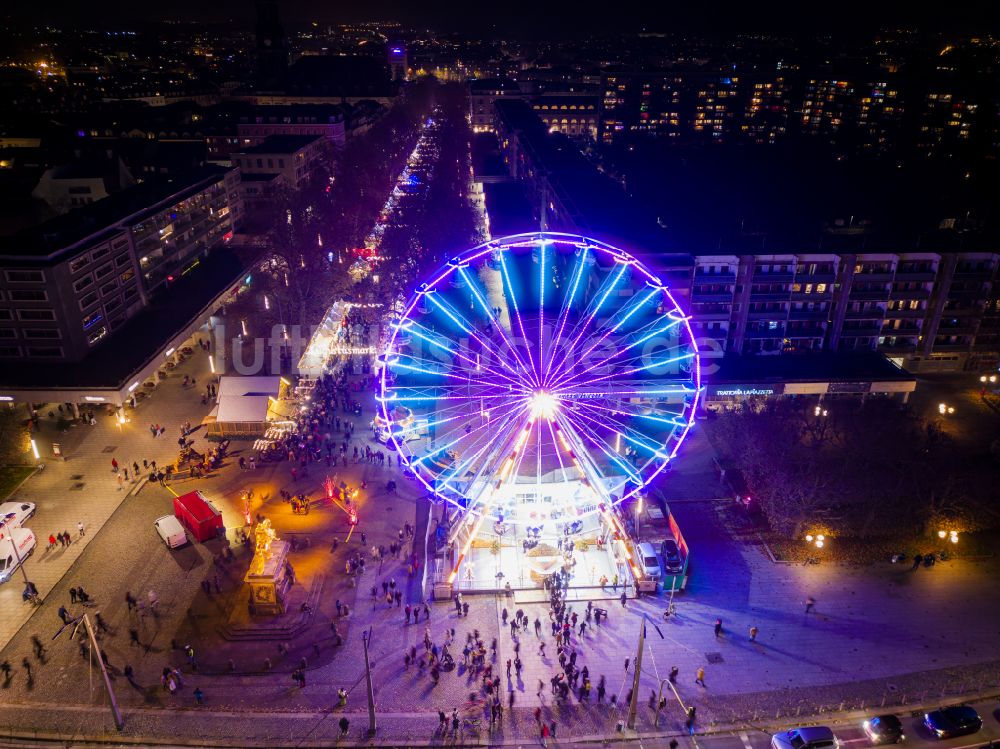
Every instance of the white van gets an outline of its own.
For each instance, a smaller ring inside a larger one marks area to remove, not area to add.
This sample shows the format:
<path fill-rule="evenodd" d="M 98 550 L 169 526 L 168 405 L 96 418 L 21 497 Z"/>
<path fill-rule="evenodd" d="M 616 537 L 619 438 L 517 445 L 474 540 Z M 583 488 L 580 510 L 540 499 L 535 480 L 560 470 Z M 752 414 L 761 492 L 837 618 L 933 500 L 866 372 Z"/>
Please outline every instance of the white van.
<path fill-rule="evenodd" d="M 155 520 L 154 525 L 159 535 L 168 548 L 176 548 L 184 545 L 188 541 L 184 527 L 176 517 L 172 515 L 167 515 Z"/>
<path fill-rule="evenodd" d="M 13 528 L 20 527 L 35 514 L 36 504 L 29 502 L 6 502 L 0 505 L 0 528 L 8 527 Z"/>
<path fill-rule="evenodd" d="M 33 551 L 36 545 L 36 540 L 32 530 L 25 528 L 5 528 L 0 531 L 0 583 L 5 582 L 10 579 L 12 575 L 20 565 Z M 14 547 L 16 543 L 16 554 Z"/>

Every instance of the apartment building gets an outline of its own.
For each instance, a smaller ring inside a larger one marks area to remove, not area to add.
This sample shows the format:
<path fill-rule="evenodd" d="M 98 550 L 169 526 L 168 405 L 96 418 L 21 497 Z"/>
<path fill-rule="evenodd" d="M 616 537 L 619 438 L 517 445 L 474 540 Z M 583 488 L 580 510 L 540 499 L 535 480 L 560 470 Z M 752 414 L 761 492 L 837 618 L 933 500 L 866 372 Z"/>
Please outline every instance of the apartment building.
<path fill-rule="evenodd" d="M 532 206 L 544 206 L 546 224 L 550 229 L 588 233 L 634 246 L 666 283 L 686 297 L 705 354 L 776 354 L 812 351 L 854 352 L 879 351 L 912 371 L 979 369 L 1000 365 L 1000 246 L 975 247 L 967 236 L 959 246 L 954 231 L 921 237 L 920 247 L 888 246 L 877 252 L 867 248 L 864 234 L 846 232 L 825 237 L 830 248 L 819 251 L 771 251 L 758 239 L 760 249 L 726 253 L 698 248 L 665 250 L 655 228 L 630 211 L 630 203 L 615 183 L 599 177 L 586 159 L 559 135 L 550 134 L 526 102 L 502 101 L 495 104 L 495 124 L 502 156 L 511 176 L 521 182 Z"/>
<path fill-rule="evenodd" d="M 312 135 L 273 135 L 266 138 L 258 145 L 232 152 L 232 164 L 240 169 L 244 177 L 245 199 L 251 202 L 265 200 L 273 190 L 282 185 L 290 189 L 298 189 L 312 177 L 330 155 L 330 147 L 324 137 Z"/>
<path fill-rule="evenodd" d="M 238 170 L 210 166 L 184 176 L 146 182 L 80 208 L 0 241 L 0 358 L 7 366 L 18 360 L 73 362 L 81 360 L 150 303 L 151 296 L 194 267 L 212 248 L 230 238 L 242 215 Z"/>

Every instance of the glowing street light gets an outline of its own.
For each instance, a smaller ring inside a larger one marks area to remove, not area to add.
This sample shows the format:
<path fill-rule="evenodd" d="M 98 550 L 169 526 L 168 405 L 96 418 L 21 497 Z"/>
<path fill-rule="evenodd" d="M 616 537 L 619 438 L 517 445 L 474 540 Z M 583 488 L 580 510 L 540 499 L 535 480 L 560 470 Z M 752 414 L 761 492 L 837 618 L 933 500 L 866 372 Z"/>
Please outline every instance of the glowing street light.
<path fill-rule="evenodd" d="M 808 534 L 804 537 L 807 543 L 821 549 L 825 547 L 826 538 L 824 534 Z"/>

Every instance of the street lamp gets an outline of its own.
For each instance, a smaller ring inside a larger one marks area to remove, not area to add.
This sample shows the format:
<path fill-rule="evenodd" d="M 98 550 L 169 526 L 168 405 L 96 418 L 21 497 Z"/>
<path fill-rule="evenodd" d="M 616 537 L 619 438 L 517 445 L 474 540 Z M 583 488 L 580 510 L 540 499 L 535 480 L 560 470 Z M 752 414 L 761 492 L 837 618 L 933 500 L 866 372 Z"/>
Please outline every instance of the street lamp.
<path fill-rule="evenodd" d="M 807 543 L 821 549 L 825 547 L 826 538 L 824 534 L 808 534 L 804 537 Z"/>

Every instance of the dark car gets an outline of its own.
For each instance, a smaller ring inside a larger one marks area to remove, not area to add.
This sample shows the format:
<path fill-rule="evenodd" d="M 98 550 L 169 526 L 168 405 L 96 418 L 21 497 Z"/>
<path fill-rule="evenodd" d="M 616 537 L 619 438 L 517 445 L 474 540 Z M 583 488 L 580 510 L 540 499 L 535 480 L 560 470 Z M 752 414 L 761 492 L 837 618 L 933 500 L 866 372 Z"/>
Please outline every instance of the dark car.
<path fill-rule="evenodd" d="M 902 725 L 899 719 L 893 715 L 881 715 L 864 721 L 863 728 L 872 744 L 880 744 L 897 743 L 905 739 Z"/>
<path fill-rule="evenodd" d="M 670 574 L 679 573 L 683 570 L 683 564 L 677 544 L 673 539 L 667 539 L 662 542 L 661 547 L 661 556 L 666 572 Z"/>
<path fill-rule="evenodd" d="M 927 729 L 938 738 L 949 738 L 976 733 L 982 728 L 983 722 L 979 715 L 972 707 L 961 705 L 941 708 L 925 714 L 923 722 Z"/>

